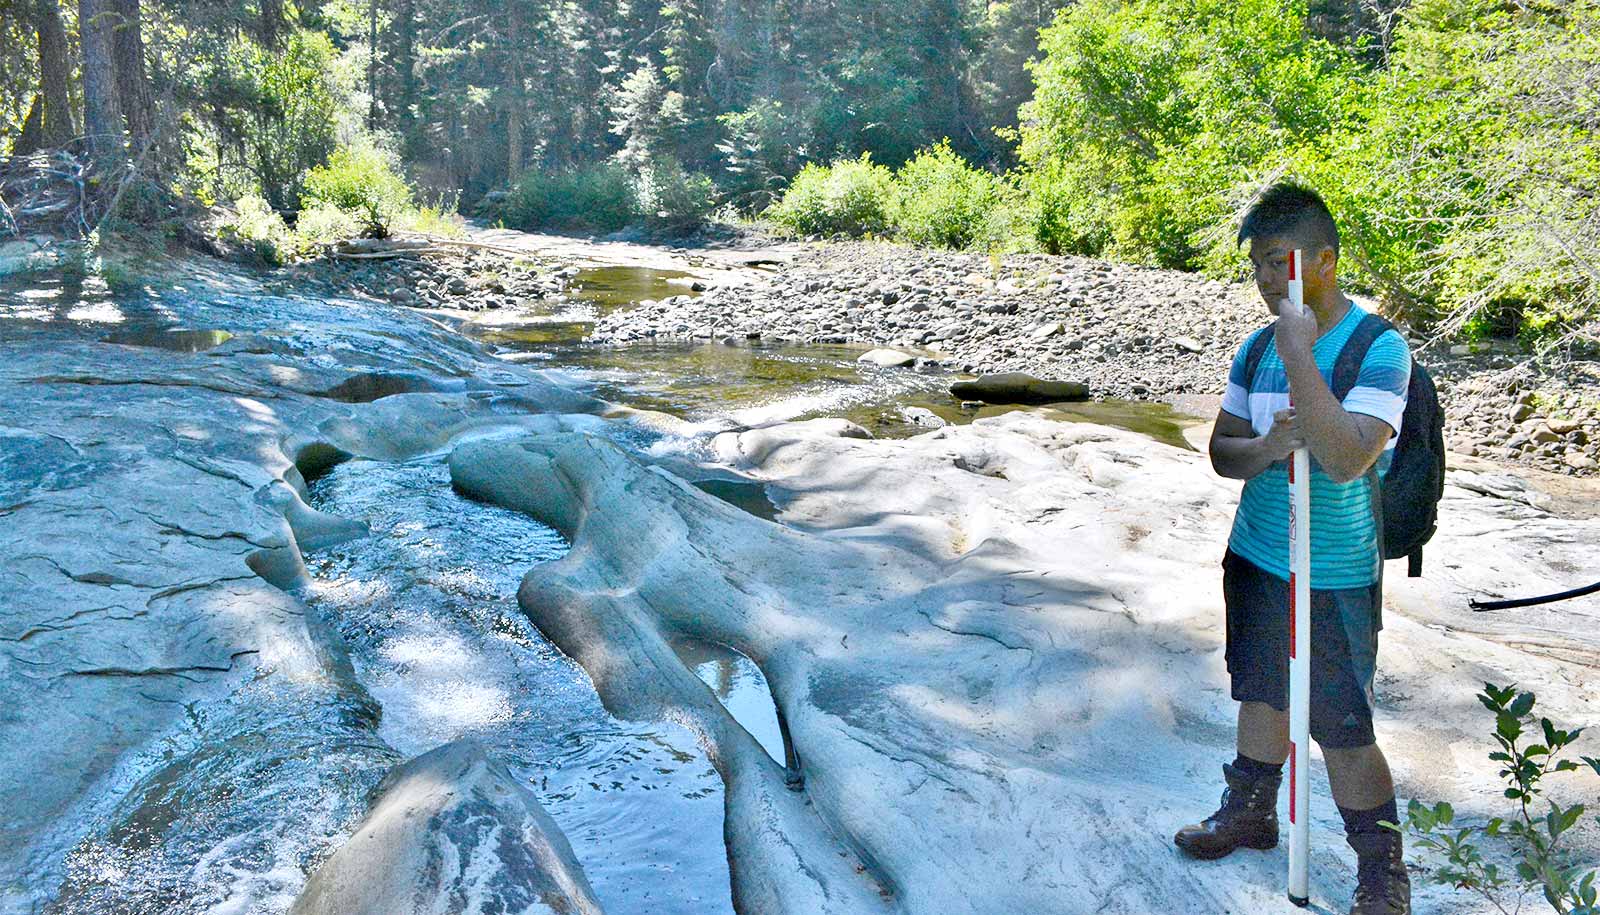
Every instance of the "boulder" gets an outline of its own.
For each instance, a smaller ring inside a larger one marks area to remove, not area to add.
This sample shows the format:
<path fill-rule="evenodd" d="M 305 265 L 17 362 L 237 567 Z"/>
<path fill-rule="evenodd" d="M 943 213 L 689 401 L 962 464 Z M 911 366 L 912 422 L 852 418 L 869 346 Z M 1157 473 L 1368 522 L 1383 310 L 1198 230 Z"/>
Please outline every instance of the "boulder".
<path fill-rule="evenodd" d="M 564 835 L 531 793 L 500 764 L 490 760 L 476 742 L 465 740 L 439 747 L 396 768 L 380 783 L 371 809 L 355 835 L 317 870 L 290 910 L 291 915 L 389 915 L 404 913 L 594 913 L 602 911 Z"/>
<path fill-rule="evenodd" d="M 950 393 L 958 399 L 983 401 L 987 403 L 1032 404 L 1085 400 L 1090 395 L 1087 386 L 1081 383 L 1040 379 L 1022 372 L 982 375 L 977 380 L 956 382 L 950 386 Z"/>
<path fill-rule="evenodd" d="M 893 349 L 880 348 L 871 350 L 858 357 L 857 362 L 868 363 L 883 367 L 902 367 L 912 365 L 916 360 L 915 356 Z"/>

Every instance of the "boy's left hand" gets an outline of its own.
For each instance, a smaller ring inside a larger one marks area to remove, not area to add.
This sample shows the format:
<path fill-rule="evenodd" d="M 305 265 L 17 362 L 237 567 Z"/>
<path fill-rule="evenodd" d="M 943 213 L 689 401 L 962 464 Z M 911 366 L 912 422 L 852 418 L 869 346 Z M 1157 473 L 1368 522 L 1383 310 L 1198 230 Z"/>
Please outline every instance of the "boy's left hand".
<path fill-rule="evenodd" d="M 1285 297 L 1279 302 L 1278 317 L 1275 332 L 1275 342 L 1280 358 L 1285 361 L 1310 359 L 1318 333 L 1318 323 L 1315 313 L 1309 308 L 1298 309 Z"/>

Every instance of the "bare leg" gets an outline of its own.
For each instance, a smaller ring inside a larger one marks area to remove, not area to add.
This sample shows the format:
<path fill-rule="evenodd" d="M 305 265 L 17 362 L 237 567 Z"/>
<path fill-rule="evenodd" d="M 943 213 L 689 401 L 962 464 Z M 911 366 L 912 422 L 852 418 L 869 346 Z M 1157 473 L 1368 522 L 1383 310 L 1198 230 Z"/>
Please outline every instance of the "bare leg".
<path fill-rule="evenodd" d="M 1260 762 L 1280 765 L 1287 759 L 1289 751 L 1288 724 L 1288 713 L 1261 702 L 1244 702 L 1240 704 L 1238 717 L 1237 748 L 1241 755 Z"/>
<path fill-rule="evenodd" d="M 1391 773 L 1384 754 L 1375 743 L 1364 747 L 1348 748 L 1323 748 L 1332 793 L 1337 804 L 1342 808 L 1359 811 L 1369 810 L 1387 802 L 1396 796 Z"/>

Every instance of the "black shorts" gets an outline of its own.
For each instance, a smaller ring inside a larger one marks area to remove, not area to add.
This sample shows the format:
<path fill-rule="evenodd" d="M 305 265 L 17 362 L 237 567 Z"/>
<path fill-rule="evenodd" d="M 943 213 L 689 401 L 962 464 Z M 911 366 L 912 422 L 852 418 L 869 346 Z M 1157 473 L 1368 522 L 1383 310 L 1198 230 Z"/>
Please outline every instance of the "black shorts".
<path fill-rule="evenodd" d="M 1352 748 L 1375 743 L 1372 721 L 1373 692 L 1378 636 L 1381 625 L 1381 582 L 1365 588 L 1311 591 L 1311 736 L 1324 748 Z M 1288 709 L 1288 584 L 1229 550 L 1223 561 L 1226 614 L 1226 660 L 1232 683 L 1231 692 L 1236 701 L 1263 702 L 1280 711 Z"/>

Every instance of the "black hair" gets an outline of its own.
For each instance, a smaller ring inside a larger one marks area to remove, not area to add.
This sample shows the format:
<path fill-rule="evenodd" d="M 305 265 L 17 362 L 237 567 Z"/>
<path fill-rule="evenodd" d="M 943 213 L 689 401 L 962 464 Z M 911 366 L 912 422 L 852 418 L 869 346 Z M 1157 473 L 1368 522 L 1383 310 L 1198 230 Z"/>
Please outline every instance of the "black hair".
<path fill-rule="evenodd" d="M 1242 245 L 1249 239 L 1276 236 L 1292 236 L 1302 241 L 1331 248 L 1337 257 L 1339 250 L 1339 234 L 1330 210 L 1320 196 L 1310 189 L 1291 182 L 1279 182 L 1262 191 L 1244 215 L 1238 230 L 1237 243 Z"/>

